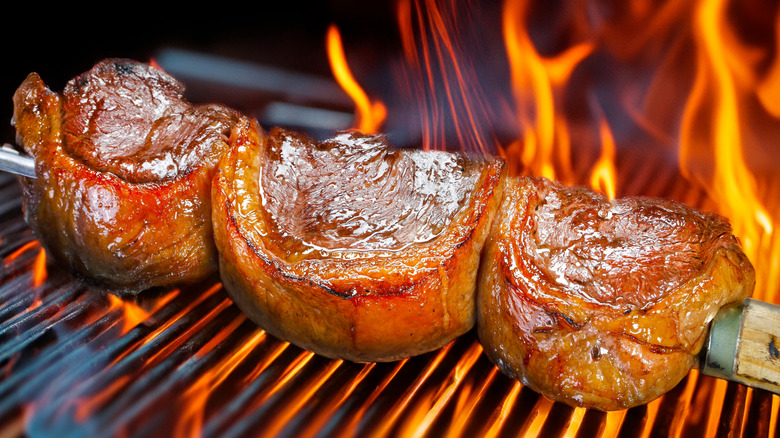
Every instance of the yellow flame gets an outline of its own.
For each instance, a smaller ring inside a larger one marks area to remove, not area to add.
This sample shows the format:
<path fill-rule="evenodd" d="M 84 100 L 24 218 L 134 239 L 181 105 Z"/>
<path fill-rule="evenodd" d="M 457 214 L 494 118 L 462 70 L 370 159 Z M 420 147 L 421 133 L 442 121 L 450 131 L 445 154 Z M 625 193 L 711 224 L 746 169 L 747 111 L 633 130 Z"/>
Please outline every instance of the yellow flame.
<path fill-rule="evenodd" d="M 478 378 L 479 386 L 476 390 L 472 389 L 473 385 L 465 384 L 459 392 L 455 407 L 452 416 L 453 420 L 444 436 L 453 437 L 462 436 L 462 432 L 466 424 L 470 419 L 474 418 L 473 414 L 480 402 L 483 402 L 486 390 L 493 382 L 498 373 L 498 367 L 492 367 L 486 376 Z"/>
<path fill-rule="evenodd" d="M 504 398 L 500 407 L 493 415 L 486 430 L 480 435 L 486 438 L 498 436 L 503 425 L 512 409 L 523 386 L 518 380 L 514 380 L 513 385 L 508 394 Z"/>
<path fill-rule="evenodd" d="M 610 411 L 606 413 L 604 421 L 604 427 L 603 432 L 601 436 L 605 438 L 613 437 L 617 437 L 622 426 L 624 420 L 628 410 L 618 410 L 616 411 Z"/>
<path fill-rule="evenodd" d="M 413 384 L 409 386 L 404 395 L 399 398 L 395 403 L 388 414 L 375 429 L 378 436 L 386 436 L 395 424 L 397 420 L 410 404 L 415 396 L 418 392 L 423 384 L 438 367 L 452 346 L 452 342 L 440 349 L 434 358 L 419 375 Z"/>
<path fill-rule="evenodd" d="M 540 435 L 541 428 L 542 428 L 548 417 L 553 405 L 552 401 L 541 395 L 537 401 L 537 402 L 524 427 L 527 427 L 522 435 L 525 437 L 536 437 Z M 531 423 L 528 423 L 529 419 Z"/>
<path fill-rule="evenodd" d="M 567 429 L 562 438 L 572 438 L 577 436 L 577 433 L 582 423 L 586 410 L 585 408 L 575 408 L 570 419 Z"/>
<path fill-rule="evenodd" d="M 744 71 L 744 61 L 746 49 L 740 47 L 734 38 L 730 38 L 726 23 L 727 5 L 724 0 L 704 0 L 697 5 L 693 19 L 697 51 L 697 68 L 695 82 L 685 109 L 679 155 L 681 170 L 686 177 L 705 179 L 692 165 L 697 156 L 697 150 L 711 148 L 714 162 L 712 176 L 702 184 L 710 190 L 710 195 L 716 202 L 724 215 L 730 219 L 735 233 L 740 238 L 747 256 L 755 263 L 763 263 L 761 252 L 764 242 L 772 242 L 774 222 L 758 196 L 754 176 L 749 169 L 743 154 L 742 114 L 740 109 L 746 96 L 739 91 L 749 85 L 750 75 Z M 755 298 L 762 298 L 768 288 L 763 284 L 762 273 L 763 269 L 759 269 Z"/>
<path fill-rule="evenodd" d="M 611 200 L 615 198 L 616 192 L 616 176 L 615 161 L 616 149 L 613 136 L 605 118 L 603 116 L 600 121 L 600 132 L 602 148 L 602 153 L 592 169 L 591 178 L 591 184 L 594 189 L 601 192 Z"/>
<path fill-rule="evenodd" d="M 386 116 L 386 107 L 381 101 L 372 102 L 353 76 L 349 68 L 344 51 L 340 33 L 336 25 L 330 25 L 327 32 L 327 51 L 332 71 L 336 80 L 339 84 L 355 103 L 357 112 L 355 128 L 364 133 L 369 134 L 375 133 L 380 130 Z"/>

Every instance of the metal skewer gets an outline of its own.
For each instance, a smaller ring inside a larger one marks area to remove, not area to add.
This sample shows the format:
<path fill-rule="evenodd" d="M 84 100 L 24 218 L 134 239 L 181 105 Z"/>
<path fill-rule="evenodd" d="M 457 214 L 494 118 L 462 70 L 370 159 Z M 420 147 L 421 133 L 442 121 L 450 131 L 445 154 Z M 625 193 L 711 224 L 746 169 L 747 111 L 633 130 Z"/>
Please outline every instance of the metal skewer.
<path fill-rule="evenodd" d="M 4 144 L 0 149 L 0 170 L 31 178 L 36 178 L 35 167 L 35 163 L 33 158 L 29 156 L 21 154 L 8 144 Z"/>

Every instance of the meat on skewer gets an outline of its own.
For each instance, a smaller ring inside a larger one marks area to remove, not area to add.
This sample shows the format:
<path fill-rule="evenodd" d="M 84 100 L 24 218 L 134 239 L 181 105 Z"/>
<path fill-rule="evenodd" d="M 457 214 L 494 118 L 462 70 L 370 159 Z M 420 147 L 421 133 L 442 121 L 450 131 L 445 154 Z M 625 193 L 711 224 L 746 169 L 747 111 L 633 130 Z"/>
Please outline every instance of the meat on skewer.
<path fill-rule="evenodd" d="M 568 188 L 544 178 L 510 178 L 483 257 L 478 300 L 478 334 L 487 354 L 501 370 L 551 398 L 571 405 L 606 410 L 621 409 L 647 403 L 671 389 L 688 373 L 708 336 L 709 324 L 721 308 L 742 302 L 753 290 L 756 274 L 725 219 L 715 214 L 704 214 L 676 202 L 650 198 L 627 198 L 611 201 L 599 194 L 583 188 Z"/>
<path fill-rule="evenodd" d="M 51 92 L 36 73 L 30 74 L 14 95 L 14 122 L 18 142 L 35 161 L 36 178 L 20 177 L 25 218 L 50 255 L 79 276 L 118 292 L 134 294 L 150 288 L 200 280 L 217 272 L 217 253 L 212 236 L 210 192 L 212 177 L 238 113 L 220 105 L 192 105 L 183 98 L 183 86 L 164 72 L 150 65 L 126 59 L 105 59 L 89 71 L 69 81 L 62 94 Z"/>
<path fill-rule="evenodd" d="M 198 280 L 219 271 L 228 294 L 249 317 L 273 335 L 320 354 L 359 362 L 396 360 L 436 349 L 475 326 L 486 352 L 502 371 L 556 401 L 603 410 L 621 409 L 649 402 L 677 384 L 693 365 L 717 311 L 743 301 L 752 291 L 756 274 L 725 219 L 674 202 L 648 198 L 607 199 L 587 189 L 566 187 L 542 178 L 508 177 L 502 159 L 390 147 L 383 137 L 344 132 L 322 143 L 278 127 L 266 133 L 256 122 L 220 105 L 193 106 L 182 97 L 183 86 L 159 69 L 129 60 L 107 59 L 68 83 L 62 95 L 51 92 L 37 74 L 31 74 L 13 97 L 18 141 L 35 161 L 35 178 L 20 176 L 26 220 L 52 256 L 80 276 L 121 292 L 137 293 L 148 288 Z M 748 374 L 734 380 L 778 391 L 766 377 Z M 775 316 L 778 311 L 757 305 L 746 307 Z M 766 371 L 780 382 L 780 370 Z"/>
<path fill-rule="evenodd" d="M 503 162 L 488 157 L 472 158 L 453 153 L 394 149 L 380 137 L 344 132 L 322 143 L 278 128 L 267 134 L 254 124 L 246 123 L 233 132 L 231 147 L 221 165 L 214 184 L 214 229 L 220 256 L 220 273 L 227 292 L 246 314 L 273 335 L 320 354 L 359 362 L 396 360 L 436 349 L 473 328 L 476 278 L 481 250 L 501 195 L 505 174 Z"/>

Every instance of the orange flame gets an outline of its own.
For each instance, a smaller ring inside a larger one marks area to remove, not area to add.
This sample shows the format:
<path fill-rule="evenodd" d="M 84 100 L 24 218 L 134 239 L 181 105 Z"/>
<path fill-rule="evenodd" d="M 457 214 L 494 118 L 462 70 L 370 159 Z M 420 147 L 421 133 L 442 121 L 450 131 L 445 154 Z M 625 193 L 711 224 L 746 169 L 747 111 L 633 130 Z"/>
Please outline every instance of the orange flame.
<path fill-rule="evenodd" d="M 500 430 L 510 413 L 516 401 L 523 386 L 519 381 L 515 380 L 511 389 L 507 395 L 505 396 L 499 409 L 495 412 L 491 418 L 487 428 L 479 435 L 486 437 L 492 437 L 499 436 Z"/>
<path fill-rule="evenodd" d="M 423 134 L 422 149 L 455 149 L 446 141 L 457 140 L 462 151 L 489 153 L 491 149 L 488 143 L 491 134 L 486 132 L 487 103 L 483 101 L 480 84 L 472 68 L 473 60 L 464 54 L 463 43 L 459 39 L 458 26 L 450 15 L 457 6 L 469 7 L 468 1 L 462 4 L 441 2 L 433 0 L 400 0 L 396 9 L 405 57 L 411 73 L 405 85 L 413 89 L 408 92 L 420 102 Z M 448 125 L 454 132 L 456 139 L 447 138 Z"/>
<path fill-rule="evenodd" d="M 107 294 L 111 308 L 121 309 L 123 316 L 123 328 L 122 333 L 124 334 L 144 320 L 149 316 L 149 313 L 136 304 L 130 301 L 126 301 L 112 294 Z"/>
<path fill-rule="evenodd" d="M 4 259 L 6 266 L 12 262 L 20 256 L 25 252 L 40 245 L 37 240 L 33 240 L 24 244 L 7 256 Z"/>
<path fill-rule="evenodd" d="M 378 132 L 381 128 L 386 116 L 386 107 L 381 101 L 372 102 L 353 76 L 349 68 L 343 48 L 340 32 L 335 25 L 330 25 L 327 32 L 327 51 L 332 71 L 336 80 L 355 103 L 357 112 L 355 128 L 364 133 L 369 134 Z"/>
<path fill-rule="evenodd" d="M 46 254 L 45 249 L 41 248 L 37 256 L 33 265 L 33 287 L 40 287 L 45 281 L 47 277 L 46 260 Z"/>
<path fill-rule="evenodd" d="M 537 51 L 529 35 L 525 24 L 529 0 L 507 0 L 503 15 L 503 26 L 507 55 L 510 66 L 513 93 L 518 107 L 517 112 L 518 124 L 523 136 L 522 141 L 511 144 L 509 148 L 516 150 L 522 146 L 521 159 L 526 170 L 532 174 L 543 176 L 552 179 L 571 179 L 569 150 L 570 141 L 565 119 L 558 108 L 561 93 L 565 87 L 569 77 L 576 66 L 593 51 L 594 46 L 592 42 L 585 42 L 573 46 L 556 57 L 544 58 Z M 556 165 L 562 167 L 562 176 L 557 175 Z"/>
<path fill-rule="evenodd" d="M 408 417 L 402 429 L 401 436 L 423 436 L 447 405 L 463 381 L 465 376 L 476 362 L 483 352 L 481 344 L 475 343 L 463 355 L 454 366 L 449 376 L 443 381 L 447 383 L 420 397 L 414 410 Z"/>
<path fill-rule="evenodd" d="M 122 320 L 123 326 L 122 333 L 125 334 L 140 323 L 147 319 L 152 314 L 169 302 L 178 295 L 180 289 L 174 289 L 161 297 L 154 302 L 152 308 L 147 310 L 132 301 L 120 298 L 112 294 L 106 294 L 110 305 L 109 310 L 114 309 L 120 309 L 122 313 Z"/>
<path fill-rule="evenodd" d="M 266 338 L 266 333 L 258 329 L 250 338 L 235 351 L 221 358 L 219 362 L 213 367 L 208 368 L 206 372 L 190 385 L 182 395 L 183 409 L 177 422 L 174 437 L 197 436 L 201 434 L 204 416 L 208 399 L 215 389 L 228 377 L 259 343 Z M 245 320 L 245 316 L 240 316 L 225 327 L 208 343 L 200 349 L 197 355 L 201 356 L 210 351 L 238 328 Z"/>
<path fill-rule="evenodd" d="M 776 98 L 780 95 L 780 56 L 776 56 L 766 75 L 757 86 L 757 95 L 767 112 L 776 118 L 780 118 L 780 99 Z M 775 43 L 775 47 L 780 47 L 780 13 L 778 13 L 775 22 L 775 30 L 776 34 Z"/>

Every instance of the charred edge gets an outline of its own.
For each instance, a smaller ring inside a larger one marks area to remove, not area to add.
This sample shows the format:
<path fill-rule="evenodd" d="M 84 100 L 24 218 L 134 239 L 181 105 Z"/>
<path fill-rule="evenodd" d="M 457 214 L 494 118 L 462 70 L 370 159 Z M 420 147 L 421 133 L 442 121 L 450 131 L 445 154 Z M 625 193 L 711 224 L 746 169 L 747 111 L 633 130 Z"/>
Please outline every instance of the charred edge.
<path fill-rule="evenodd" d="M 653 352 L 651 353 L 665 355 L 663 354 L 683 353 L 687 353 L 686 349 L 682 347 L 668 347 L 657 345 L 641 340 L 634 336 L 626 333 L 620 333 L 619 335 L 629 339 L 643 346 Z"/>
<path fill-rule="evenodd" d="M 557 322 L 559 326 L 565 326 L 569 330 L 578 330 L 582 328 L 586 323 L 578 323 L 568 315 L 557 311 L 552 311 L 544 309 L 545 313 Z"/>
<path fill-rule="evenodd" d="M 768 351 L 770 356 L 772 360 L 775 360 L 780 359 L 780 352 L 777 347 L 776 342 L 776 338 L 772 335 L 770 341 L 768 344 Z"/>
<path fill-rule="evenodd" d="M 114 62 L 114 67 L 116 71 L 119 75 L 130 75 L 135 73 L 135 67 L 133 63 L 128 61 L 122 60 Z"/>

